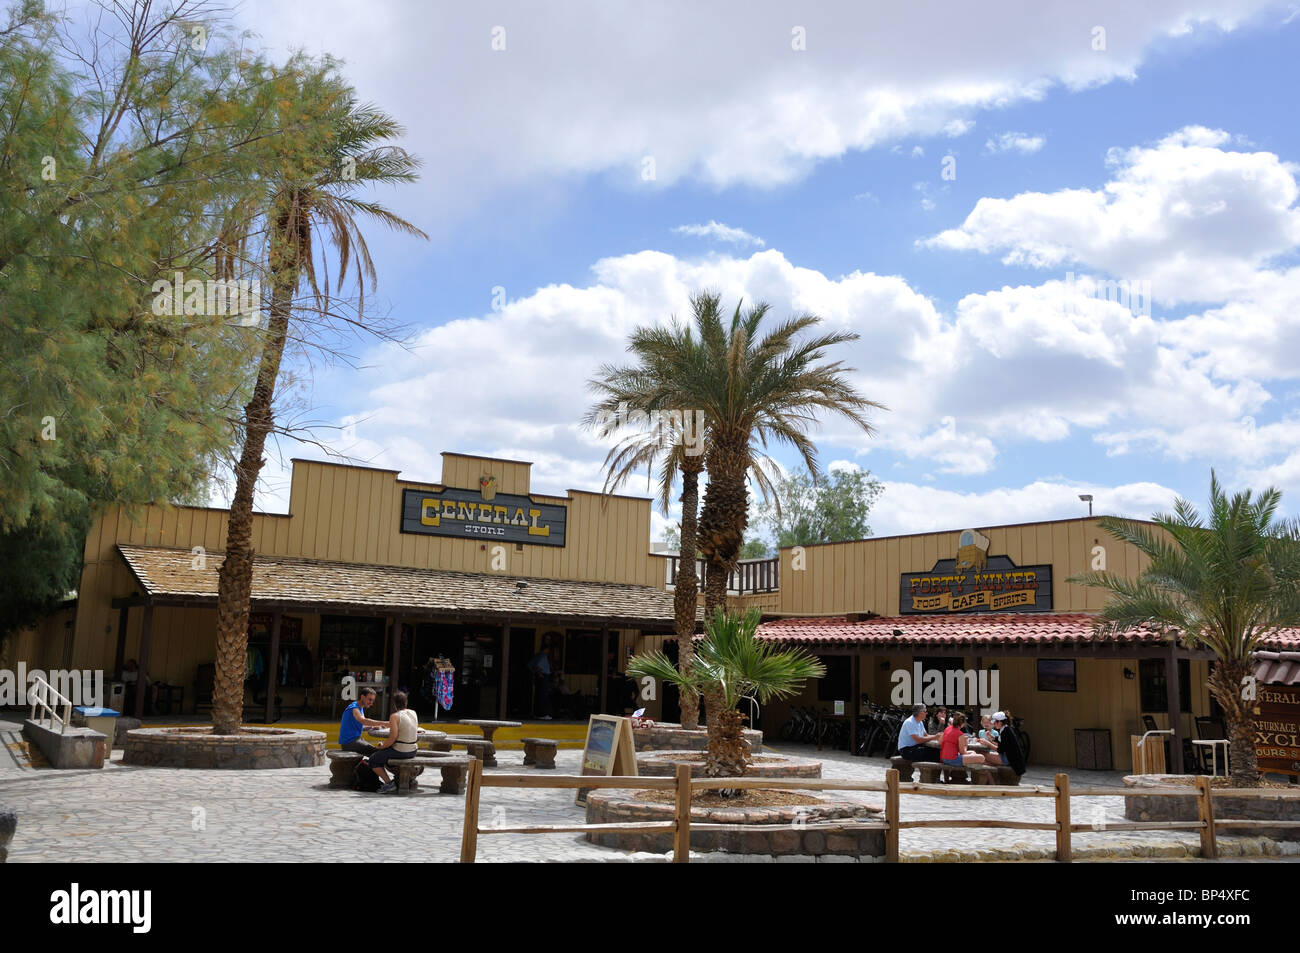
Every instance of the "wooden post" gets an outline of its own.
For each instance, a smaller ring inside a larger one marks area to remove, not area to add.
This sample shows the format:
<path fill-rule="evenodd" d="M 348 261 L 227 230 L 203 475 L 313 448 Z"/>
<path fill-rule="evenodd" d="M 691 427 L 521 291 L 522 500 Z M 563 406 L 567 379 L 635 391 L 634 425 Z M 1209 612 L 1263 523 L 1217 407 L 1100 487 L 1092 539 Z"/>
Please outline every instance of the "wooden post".
<path fill-rule="evenodd" d="M 1057 825 L 1056 842 L 1057 861 L 1062 862 L 1068 862 L 1072 861 L 1071 846 L 1071 818 L 1069 784 L 1069 776 L 1065 773 L 1055 774 L 1056 799 L 1056 821 Z"/>
<path fill-rule="evenodd" d="M 507 704 L 509 657 L 510 623 L 503 623 L 501 638 L 501 648 L 499 654 L 500 673 L 499 680 L 499 690 L 498 719 L 505 720 L 507 716 Z"/>
<path fill-rule="evenodd" d="M 1195 777 L 1195 784 L 1197 791 L 1197 799 L 1198 819 L 1205 824 L 1200 833 L 1201 849 L 1201 859 L 1217 859 L 1217 846 L 1212 798 L 1211 793 L 1211 779 L 1203 775 Z"/>
<path fill-rule="evenodd" d="M 118 633 L 112 678 L 118 679 L 123 671 L 129 613 L 129 606 L 124 605 L 119 608 L 119 618 Z"/>
<path fill-rule="evenodd" d="M 1178 661 L 1176 655 L 1177 643 L 1176 641 L 1169 646 L 1168 654 L 1165 660 L 1165 664 L 1170 727 L 1173 731 L 1170 747 L 1169 769 L 1175 774 L 1184 774 L 1183 751 L 1183 734 L 1181 716 L 1181 691 Z"/>
<path fill-rule="evenodd" d="M 461 863 L 475 863 L 476 856 L 479 814 L 479 800 L 482 766 L 481 759 L 471 757 L 467 774 L 465 794 L 465 808 L 461 855 Z"/>
<path fill-rule="evenodd" d="M 151 644 L 151 635 L 153 615 L 153 606 L 151 602 L 146 602 L 142 622 L 141 638 L 139 651 L 134 716 L 138 718 L 143 718 L 145 698 L 147 693 L 147 674 Z"/>
<path fill-rule="evenodd" d="M 889 863 L 897 863 L 899 859 L 899 828 L 900 814 L 899 791 L 899 773 L 897 769 L 891 768 L 886 771 L 885 816 L 887 825 L 886 838 L 886 851 L 885 860 Z"/>
<path fill-rule="evenodd" d="M 264 721 L 268 724 L 272 724 L 280 641 L 282 611 L 279 607 L 272 612 L 270 655 L 267 664 L 267 692 Z"/>
<path fill-rule="evenodd" d="M 676 770 L 676 804 L 674 838 L 674 863 L 689 863 L 691 791 L 691 769 L 689 764 L 678 764 Z"/>
<path fill-rule="evenodd" d="M 608 658 L 609 644 L 609 630 L 607 625 L 602 625 L 600 637 L 600 658 L 599 709 L 600 713 L 607 713 Z"/>
<path fill-rule="evenodd" d="M 388 697 L 389 707 L 391 710 L 391 701 L 393 693 L 400 690 L 399 674 L 401 633 L 403 621 L 399 616 L 394 622 L 392 643 L 391 672 L 388 689 Z"/>
<path fill-rule="evenodd" d="M 861 659 L 860 650 L 856 648 L 851 658 L 851 697 L 849 702 L 850 730 L 850 755 L 857 755 L 857 735 L 860 700 L 860 665 Z"/>

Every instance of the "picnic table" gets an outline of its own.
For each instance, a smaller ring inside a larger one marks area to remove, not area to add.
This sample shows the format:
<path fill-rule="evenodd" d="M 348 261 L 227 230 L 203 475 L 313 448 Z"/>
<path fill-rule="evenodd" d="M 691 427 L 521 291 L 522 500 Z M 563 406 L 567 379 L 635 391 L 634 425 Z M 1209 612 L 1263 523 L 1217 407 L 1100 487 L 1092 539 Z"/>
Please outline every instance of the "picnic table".
<path fill-rule="evenodd" d="M 417 733 L 417 746 L 422 744 L 427 745 L 442 741 L 446 738 L 446 732 L 420 727 Z M 386 727 L 379 728 L 373 727 L 366 727 L 366 733 L 376 738 L 385 739 L 389 736 L 390 729 Z"/>
<path fill-rule="evenodd" d="M 968 753 L 986 754 L 994 749 L 977 738 L 973 736 L 967 736 L 967 749 Z M 934 740 L 924 743 L 928 747 L 937 749 L 941 748 L 941 740 Z"/>
<path fill-rule="evenodd" d="M 522 726 L 522 722 L 504 720 L 460 719 L 458 724 L 477 726 L 482 730 L 484 740 L 491 742 L 496 730 L 503 727 L 513 728 Z"/>

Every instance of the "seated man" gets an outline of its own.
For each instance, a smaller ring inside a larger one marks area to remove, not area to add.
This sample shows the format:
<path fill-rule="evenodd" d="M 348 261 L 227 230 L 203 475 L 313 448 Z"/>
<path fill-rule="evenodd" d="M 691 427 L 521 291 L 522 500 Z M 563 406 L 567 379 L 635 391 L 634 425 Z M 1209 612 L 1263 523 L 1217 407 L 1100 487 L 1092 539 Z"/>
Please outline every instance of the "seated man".
<path fill-rule="evenodd" d="M 387 723 L 365 717 L 364 711 L 372 705 L 376 697 L 374 689 L 369 687 L 362 689 L 359 699 L 349 704 L 343 713 L 340 725 L 339 736 L 341 750 L 369 754 L 378 749 L 361 738 L 365 727 L 386 727 Z"/>
<path fill-rule="evenodd" d="M 898 754 L 910 761 L 919 762 L 939 762 L 940 754 L 938 749 L 927 747 L 926 743 L 940 738 L 940 734 L 925 734 L 925 721 L 926 709 L 924 705 L 915 705 L 912 711 L 912 715 L 903 721 L 898 740 Z"/>

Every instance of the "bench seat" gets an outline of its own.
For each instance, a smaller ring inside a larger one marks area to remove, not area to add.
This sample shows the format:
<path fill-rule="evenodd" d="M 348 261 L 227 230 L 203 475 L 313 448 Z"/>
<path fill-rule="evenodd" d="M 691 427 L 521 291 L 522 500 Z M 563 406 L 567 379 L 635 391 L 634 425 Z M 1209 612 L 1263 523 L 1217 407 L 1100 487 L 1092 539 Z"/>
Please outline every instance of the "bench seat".
<path fill-rule="evenodd" d="M 495 743 L 480 736 L 463 736 L 449 735 L 443 739 L 430 742 L 429 747 L 430 752 L 450 752 L 455 745 L 465 747 L 468 755 L 477 758 L 483 762 L 484 767 L 496 767 Z"/>
<path fill-rule="evenodd" d="M 541 738 L 522 738 L 524 754 L 523 765 L 532 765 L 539 769 L 554 769 L 556 754 L 558 750 L 558 740 Z"/>
<path fill-rule="evenodd" d="M 427 767 L 441 772 L 440 793 L 463 794 L 470 759 L 467 755 L 420 752 L 411 758 L 390 760 L 384 767 L 393 775 L 397 782 L 397 793 L 402 794 L 419 788 L 417 779 Z M 330 787 L 350 787 L 356 767 L 363 757 L 360 753 L 335 750 L 326 751 L 331 773 Z"/>

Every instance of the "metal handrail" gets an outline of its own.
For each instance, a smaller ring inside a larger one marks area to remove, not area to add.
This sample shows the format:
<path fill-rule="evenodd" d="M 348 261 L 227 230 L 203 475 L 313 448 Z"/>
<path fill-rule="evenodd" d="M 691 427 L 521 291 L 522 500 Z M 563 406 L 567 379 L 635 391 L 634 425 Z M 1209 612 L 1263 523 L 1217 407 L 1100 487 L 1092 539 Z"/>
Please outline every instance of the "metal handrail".
<path fill-rule="evenodd" d="M 42 677 L 35 675 L 28 695 L 32 707 L 31 720 L 41 724 L 37 717 L 37 707 L 42 709 L 42 720 L 49 722 L 49 729 L 53 730 L 54 722 L 58 720 L 60 734 L 65 733 L 66 728 L 71 721 L 71 700 L 64 696 Z M 61 718 L 50 704 L 52 694 L 56 704 L 61 703 L 63 713 Z"/>
<path fill-rule="evenodd" d="M 1172 736 L 1174 733 L 1173 729 L 1159 729 L 1155 730 L 1150 730 L 1144 733 L 1137 746 L 1139 750 L 1140 760 L 1140 774 L 1146 774 L 1146 754 L 1144 746 L 1146 741 L 1149 736 L 1167 734 Z"/>

